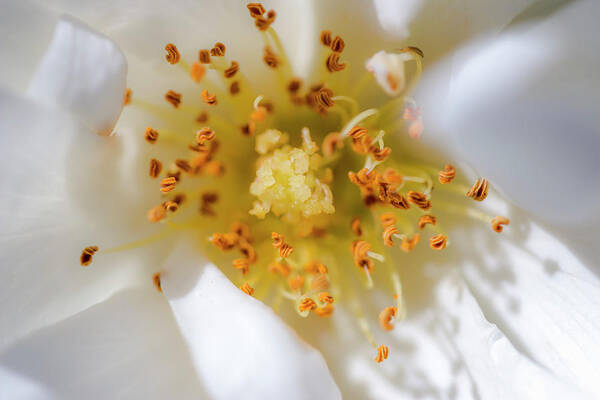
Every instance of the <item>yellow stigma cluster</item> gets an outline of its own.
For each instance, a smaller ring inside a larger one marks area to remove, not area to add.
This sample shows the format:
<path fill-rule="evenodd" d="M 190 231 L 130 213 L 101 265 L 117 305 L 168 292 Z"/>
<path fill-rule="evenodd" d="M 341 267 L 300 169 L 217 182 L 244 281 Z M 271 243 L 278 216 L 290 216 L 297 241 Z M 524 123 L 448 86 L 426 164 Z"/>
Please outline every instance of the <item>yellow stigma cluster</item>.
<path fill-rule="evenodd" d="M 261 219 L 271 212 L 289 221 L 294 221 L 324 213 L 329 214 L 334 213 L 333 198 L 331 190 L 326 183 L 319 179 L 321 156 L 315 153 L 315 147 L 305 145 L 301 148 L 295 148 L 285 144 L 288 139 L 287 135 L 276 130 L 268 130 L 256 138 L 256 149 L 258 153 L 264 155 L 259 161 L 255 179 L 250 187 L 250 193 L 258 198 L 249 213 Z"/>

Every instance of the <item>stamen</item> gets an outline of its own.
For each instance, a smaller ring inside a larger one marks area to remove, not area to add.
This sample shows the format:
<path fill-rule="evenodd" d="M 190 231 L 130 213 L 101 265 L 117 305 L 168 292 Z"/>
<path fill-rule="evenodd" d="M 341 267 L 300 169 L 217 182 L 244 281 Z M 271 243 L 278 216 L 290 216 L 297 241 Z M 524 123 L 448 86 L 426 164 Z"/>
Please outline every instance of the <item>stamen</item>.
<path fill-rule="evenodd" d="M 442 184 L 447 184 L 451 182 L 455 177 L 456 173 L 454 166 L 447 164 L 449 165 L 445 165 L 444 170 L 443 170 L 439 172 L 439 182 Z"/>
<path fill-rule="evenodd" d="M 246 275 L 249 271 L 249 260 L 245 258 L 238 258 L 234 260 L 233 260 L 232 264 L 234 268 L 238 270 L 244 275 Z"/>
<path fill-rule="evenodd" d="M 392 318 L 396 316 L 398 309 L 395 307 L 389 306 L 380 312 L 379 316 L 379 320 L 380 326 L 383 330 L 388 331 L 394 330 L 394 326 L 389 322 L 393 319 Z"/>
<path fill-rule="evenodd" d="M 209 239 L 213 244 L 223 251 L 231 250 L 236 246 L 238 239 L 237 234 L 231 233 L 222 234 L 218 233 L 214 233 Z"/>
<path fill-rule="evenodd" d="M 409 201 L 404 196 L 399 193 L 395 192 L 390 192 L 387 199 L 391 205 L 395 208 L 402 209 L 406 210 L 410 208 Z"/>
<path fill-rule="evenodd" d="M 401 246 L 401 250 L 405 252 L 409 252 L 413 250 L 419 242 L 420 236 L 419 234 L 415 234 L 411 237 L 407 237 L 405 236 L 402 240 Z"/>
<path fill-rule="evenodd" d="M 205 142 L 213 140 L 215 138 L 216 134 L 213 130 L 208 127 L 204 127 L 202 128 L 196 132 L 196 142 L 200 145 L 204 145 Z"/>
<path fill-rule="evenodd" d="M 147 212 L 147 218 L 150 222 L 154 223 L 158 222 L 162 220 L 166 217 L 167 212 L 166 208 L 164 204 L 161 204 L 154 207 Z"/>
<path fill-rule="evenodd" d="M 320 35 L 320 41 L 324 46 L 328 47 L 331 45 L 332 41 L 332 35 L 331 31 L 325 30 L 323 30 Z"/>
<path fill-rule="evenodd" d="M 235 95 L 239 93 L 240 91 L 240 85 L 239 81 L 236 81 L 232 82 L 229 88 L 229 91 L 231 95 Z"/>
<path fill-rule="evenodd" d="M 248 283 L 249 282 L 246 282 L 239 288 L 248 295 L 251 296 L 253 296 L 255 289 L 251 287 Z"/>
<path fill-rule="evenodd" d="M 380 218 L 381 224 L 384 229 L 388 228 L 390 226 L 394 225 L 396 222 L 396 218 L 394 214 L 392 213 L 385 213 L 380 216 Z"/>
<path fill-rule="evenodd" d="M 145 139 L 148 143 L 153 144 L 158 140 L 159 135 L 158 131 L 155 130 L 150 127 L 146 127 L 145 133 L 144 136 Z"/>
<path fill-rule="evenodd" d="M 357 115 L 353 118 L 345 125 L 340 134 L 340 138 L 343 139 L 349 134 L 350 130 L 354 127 L 360 122 L 377 113 L 377 109 L 368 109 L 363 111 Z"/>
<path fill-rule="evenodd" d="M 197 83 L 200 82 L 205 75 L 206 73 L 206 67 L 200 63 L 198 62 L 194 62 L 191 67 L 190 72 L 190 76 L 193 81 Z"/>
<path fill-rule="evenodd" d="M 223 43 L 219 42 L 216 42 L 214 46 L 210 51 L 210 55 L 213 56 L 221 57 L 225 56 L 226 48 L 226 47 Z"/>
<path fill-rule="evenodd" d="M 273 69 L 277 68 L 280 62 L 276 54 L 271 50 L 269 46 L 266 46 L 264 50 L 263 60 L 268 67 Z"/>
<path fill-rule="evenodd" d="M 181 94 L 176 92 L 172 90 L 170 90 L 165 94 L 165 98 L 174 108 L 178 108 L 181 102 Z"/>
<path fill-rule="evenodd" d="M 436 225 L 437 221 L 436 217 L 433 215 L 427 214 L 421 216 L 418 221 L 418 228 L 422 230 L 423 229 L 424 229 L 427 224 Z"/>
<path fill-rule="evenodd" d="M 275 11 L 274 10 L 270 10 L 266 15 L 267 16 L 260 16 L 254 17 L 255 21 L 255 25 L 260 31 L 264 31 L 268 30 L 271 24 L 275 21 L 276 15 Z"/>
<path fill-rule="evenodd" d="M 292 291 L 300 291 L 304 285 L 305 281 L 304 277 L 300 275 L 295 275 L 297 276 L 290 277 L 288 280 L 288 285 Z"/>
<path fill-rule="evenodd" d="M 325 303 L 331 304 L 334 302 L 334 298 L 327 292 L 321 292 L 320 294 L 319 292 L 318 298 L 320 302 Z"/>
<path fill-rule="evenodd" d="M 203 49 L 199 51 L 199 56 L 198 54 L 199 62 L 202 64 L 210 64 L 211 62 L 210 54 L 209 50 Z"/>
<path fill-rule="evenodd" d="M 127 105 L 131 103 L 132 94 L 132 90 L 129 88 L 127 88 L 125 92 L 123 103 L 123 106 Z"/>
<path fill-rule="evenodd" d="M 332 51 L 337 52 L 335 53 L 340 53 L 344 50 L 345 46 L 345 42 L 344 41 L 340 36 L 336 36 L 331 43 L 330 47 Z"/>
<path fill-rule="evenodd" d="M 375 362 L 380 363 L 384 360 L 388 358 L 389 353 L 389 349 L 388 347 L 384 345 L 380 345 L 377 349 L 377 356 L 374 358 Z"/>
<path fill-rule="evenodd" d="M 162 288 L 161 284 L 160 273 L 158 272 L 156 273 L 154 273 L 152 279 L 153 277 L 153 283 L 156 289 L 160 292 L 162 292 Z"/>
<path fill-rule="evenodd" d="M 302 84 L 302 80 L 298 78 L 292 78 L 287 87 L 288 91 L 293 94 L 297 93 L 300 88 Z"/>
<path fill-rule="evenodd" d="M 333 155 L 337 150 L 343 148 L 343 140 L 339 138 L 339 133 L 335 132 L 329 134 L 323 139 L 322 146 L 322 151 L 325 156 L 329 157 Z"/>
<path fill-rule="evenodd" d="M 294 250 L 293 247 L 286 243 L 284 243 L 279 249 L 279 251 L 280 257 L 284 258 L 288 258 Z"/>
<path fill-rule="evenodd" d="M 425 211 L 429 210 L 432 206 L 430 201 L 425 194 L 419 192 L 413 191 L 409 191 L 407 194 L 409 202 L 414 204 L 418 207 Z"/>
<path fill-rule="evenodd" d="M 218 193 L 214 192 L 207 192 L 202 194 L 201 199 L 201 203 L 200 212 L 204 215 L 208 215 L 213 216 L 217 214 L 212 210 L 212 204 L 216 203 L 218 200 Z"/>
<path fill-rule="evenodd" d="M 208 113 L 206 112 L 201 112 L 196 118 L 196 122 L 199 123 L 205 123 L 208 121 L 209 117 Z"/>
<path fill-rule="evenodd" d="M 392 247 L 394 246 L 393 239 L 393 237 L 397 235 L 399 231 L 398 230 L 394 225 L 390 225 L 384 230 L 382 235 L 384 243 L 385 246 Z"/>
<path fill-rule="evenodd" d="M 281 274 L 283 277 L 287 277 L 291 271 L 291 269 L 288 265 L 283 262 L 275 262 L 270 264 L 269 264 L 268 268 L 269 272 Z"/>
<path fill-rule="evenodd" d="M 246 5 L 246 6 L 249 11 L 252 18 L 256 18 L 262 16 L 266 11 L 264 7 L 261 3 L 250 3 Z"/>
<path fill-rule="evenodd" d="M 511 222 L 508 218 L 500 216 L 497 216 L 492 219 L 491 224 L 493 230 L 499 233 L 503 231 L 503 225 L 507 225 Z"/>
<path fill-rule="evenodd" d="M 161 181 L 161 189 L 160 189 L 162 193 L 167 193 L 175 188 L 177 181 L 175 177 L 166 177 L 168 178 L 163 178 Z"/>
<path fill-rule="evenodd" d="M 317 307 L 316 303 L 311 298 L 307 297 L 302 300 L 298 306 L 298 310 L 301 312 L 309 311 L 309 312 L 316 309 Z"/>
<path fill-rule="evenodd" d="M 446 248 L 447 242 L 447 238 L 446 236 L 442 234 L 437 234 L 439 235 L 432 236 L 430 239 L 430 247 L 434 250 L 442 250 Z"/>
<path fill-rule="evenodd" d="M 216 94 L 210 94 L 205 88 L 201 93 L 201 97 L 204 102 L 208 105 L 213 106 L 217 106 L 218 102 Z"/>
<path fill-rule="evenodd" d="M 355 236 L 359 237 L 362 236 L 363 231 L 362 230 L 360 219 L 359 217 L 355 217 L 352 219 L 351 226 L 352 232 L 353 232 Z"/>
<path fill-rule="evenodd" d="M 99 249 L 98 246 L 87 246 L 82 252 L 80 258 L 80 262 L 81 266 L 87 266 L 91 264 L 93 256 Z"/>
<path fill-rule="evenodd" d="M 158 160 L 153 158 L 150 162 L 149 173 L 150 178 L 154 178 L 158 177 L 162 169 L 162 163 Z"/>
<path fill-rule="evenodd" d="M 231 78 L 236 75 L 239 70 L 239 65 L 236 61 L 232 61 L 230 67 L 224 70 L 224 74 L 225 78 Z"/>
<path fill-rule="evenodd" d="M 180 60 L 180 54 L 177 48 L 174 44 L 170 43 L 165 46 L 165 51 L 166 49 L 167 53 L 165 57 L 167 61 L 171 64 L 177 64 Z"/>
<path fill-rule="evenodd" d="M 330 54 L 327 58 L 326 62 L 326 66 L 329 72 L 337 72 L 341 71 L 345 69 L 346 65 L 345 63 L 341 63 L 339 62 L 340 54 L 335 52 Z"/>
<path fill-rule="evenodd" d="M 476 182 L 470 190 L 466 194 L 467 197 L 470 197 L 477 201 L 483 201 L 487 196 L 489 188 L 489 182 L 484 178 L 478 178 Z"/>
<path fill-rule="evenodd" d="M 334 310 L 334 307 L 330 304 L 325 305 L 325 306 L 318 308 L 314 310 L 315 314 L 320 317 L 328 317 L 332 315 Z"/>
<path fill-rule="evenodd" d="M 311 280 L 310 287 L 312 291 L 323 291 L 328 289 L 329 287 L 329 281 L 327 276 L 325 273 L 321 273 L 317 275 Z"/>

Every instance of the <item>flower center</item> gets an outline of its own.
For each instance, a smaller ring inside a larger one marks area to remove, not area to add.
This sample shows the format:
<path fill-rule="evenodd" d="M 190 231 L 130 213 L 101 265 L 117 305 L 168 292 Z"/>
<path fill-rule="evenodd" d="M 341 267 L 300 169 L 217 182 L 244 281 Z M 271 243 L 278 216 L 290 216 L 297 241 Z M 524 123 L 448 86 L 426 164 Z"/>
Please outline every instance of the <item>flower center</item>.
<path fill-rule="evenodd" d="M 422 235 L 427 235 L 430 249 L 441 252 L 450 244 L 440 221 L 433 212 L 438 209 L 470 216 L 490 223 L 498 233 L 510 221 L 503 217 L 492 218 L 466 205 L 466 196 L 481 202 L 487 196 L 489 183 L 481 177 L 470 189 L 455 182 L 456 170 L 451 164 L 442 168 L 409 161 L 411 154 L 403 154 L 395 135 L 406 134 L 416 140 L 424 130 L 420 110 L 409 94 L 420 79 L 422 51 L 412 46 L 391 53 L 379 52 L 369 60 L 362 79 L 350 88 L 347 83 L 348 64 L 342 61 L 345 41 L 326 30 L 319 37 L 322 52 L 320 73 L 310 85 L 295 77 L 278 35 L 272 27 L 277 15 L 256 2 L 246 5 L 265 43 L 262 60 L 273 73 L 279 93 L 271 99 L 254 91 L 239 62 L 228 60 L 223 42 L 198 52 L 198 62 L 188 63 L 173 43 L 165 46 L 167 63 L 179 66 L 202 90 L 189 96 L 171 89 L 163 97 L 169 105 L 161 106 L 136 98 L 128 88 L 124 102 L 166 120 L 168 127 L 147 127 L 142 137 L 163 156 L 149 159 L 149 175 L 163 199 L 147 213 L 149 223 L 164 224 L 166 234 L 182 231 L 200 236 L 202 249 L 218 266 L 233 265 L 228 273 L 244 292 L 270 302 L 276 310 L 287 299 L 300 316 L 329 317 L 337 304 L 346 304 L 353 310 L 367 339 L 376 349 L 375 361 L 380 362 L 388 357 L 388 347 L 379 345 L 361 310 L 356 287 L 362 286 L 367 291 L 375 287 L 388 291 L 393 304 L 380 311 L 379 320 L 382 331 L 390 331 L 406 314 L 400 278 L 391 253 L 397 249 L 408 253 L 418 246 Z M 362 92 L 374 79 L 393 99 L 375 108 L 365 108 L 360 101 Z M 97 253 L 119 251 L 151 243 L 162 235 L 155 236 L 104 251 L 97 246 L 86 247 L 81 254 L 80 264 L 87 267 Z M 413 62 L 416 67 L 409 80 L 405 79 L 404 64 Z M 160 291 L 160 272 L 151 277 Z M 400 119 L 395 113 L 403 109 Z"/>

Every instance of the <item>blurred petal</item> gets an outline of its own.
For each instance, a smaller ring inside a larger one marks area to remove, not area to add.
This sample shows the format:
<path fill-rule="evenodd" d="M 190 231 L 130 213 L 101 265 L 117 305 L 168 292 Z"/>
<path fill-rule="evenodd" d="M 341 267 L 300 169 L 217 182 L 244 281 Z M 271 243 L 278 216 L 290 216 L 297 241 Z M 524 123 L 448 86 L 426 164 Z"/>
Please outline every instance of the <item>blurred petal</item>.
<path fill-rule="evenodd" d="M 161 276 L 162 287 L 170 303 L 182 333 L 192 353 L 195 365 L 206 389 L 216 399 L 237 399 L 243 392 L 243 397 L 249 399 L 310 399 L 315 398 L 332 399 L 341 398 L 339 391 L 328 370 L 325 362 L 319 353 L 305 343 L 266 306 L 237 288 L 213 264 L 207 264 L 196 254 L 180 247 L 167 262 L 167 272 Z"/>
<path fill-rule="evenodd" d="M 459 362 L 467 368 L 475 384 L 474 396 L 486 399 L 559 399 L 572 398 L 583 399 L 592 397 L 583 393 L 575 386 L 569 385 L 536 364 L 515 349 L 511 343 L 497 327 L 487 321 L 475 299 L 460 276 L 457 273 L 453 280 L 448 279 L 438 287 L 439 303 L 441 307 L 440 319 L 445 326 L 446 334 L 449 342 L 455 345 Z"/>
<path fill-rule="evenodd" d="M 109 39 L 91 30 L 72 18 L 62 17 L 56 26 L 53 38 L 43 59 L 29 86 L 28 94 L 40 101 L 59 105 L 69 112 L 77 115 L 85 126 L 102 135 L 110 135 L 122 109 L 126 85 L 127 66 L 125 58 L 117 46 Z"/>
<path fill-rule="evenodd" d="M 20 397 L 14 386 L 7 387 L 7 383 L 13 384 L 18 377 L 21 382 L 37 382 L 36 386 L 30 385 L 28 395 L 44 392 L 44 399 L 113 399 L 117 398 L 158 399 L 173 398 L 177 399 L 206 398 L 196 376 L 184 343 L 178 331 L 169 308 L 164 299 L 155 289 L 121 291 L 107 300 L 59 323 L 40 330 L 16 343 L 0 355 L 0 365 L 8 373 L 0 373 L 0 395 L 5 392 L 10 399 L 32 397 Z"/>
<path fill-rule="evenodd" d="M 600 59 L 593 49 L 598 48 L 600 35 L 596 18 L 600 13 L 600 3 L 593 1 L 581 1 L 565 7 L 550 18 L 538 24 L 505 33 L 496 41 L 490 43 L 479 52 L 470 55 L 468 48 L 437 68 L 438 72 L 445 69 L 452 71 L 454 76 L 448 96 L 444 92 L 444 83 L 433 79 L 426 83 L 424 94 L 427 98 L 425 115 L 433 140 L 447 139 L 460 157 L 476 168 L 478 173 L 488 178 L 520 207 L 551 222 L 575 226 L 598 216 L 600 209 L 600 187 L 589 183 L 600 181 L 600 134 L 598 126 L 598 112 L 600 101 Z M 575 195 L 576 203 L 565 200 Z"/>
<path fill-rule="evenodd" d="M 151 192 L 141 177 L 148 165 L 138 166 L 138 147 L 135 138 L 98 136 L 59 109 L 47 107 L 0 90 L 0 167 L 4 172 L 0 193 L 3 199 L 0 205 L 0 267 L 3 278 L 3 289 L 0 293 L 0 349 L 19 336 L 43 325 L 55 322 L 94 304 L 117 290 L 141 279 L 151 286 L 152 265 L 159 262 L 166 247 L 156 244 L 148 248 L 113 254 L 97 254 L 91 266 L 84 269 L 79 264 L 79 257 L 84 246 L 98 245 L 101 252 L 111 247 L 141 238 L 160 229 L 148 226 L 145 215 L 151 204 L 160 198 L 160 194 Z"/>
<path fill-rule="evenodd" d="M 40 6 L 26 0 L 4 1 L 2 5 L 2 13 L 0 13 L 0 53 L 5 55 L 0 66 L 0 85 L 17 92 L 25 92 L 30 80 L 49 43 L 58 18 L 55 14 Z"/>

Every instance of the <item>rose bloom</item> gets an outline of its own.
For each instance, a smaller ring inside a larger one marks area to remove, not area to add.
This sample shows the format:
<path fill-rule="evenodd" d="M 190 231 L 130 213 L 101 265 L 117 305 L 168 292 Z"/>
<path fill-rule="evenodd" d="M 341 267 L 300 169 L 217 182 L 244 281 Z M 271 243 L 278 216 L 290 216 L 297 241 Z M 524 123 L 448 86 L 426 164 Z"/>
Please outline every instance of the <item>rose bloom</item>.
<path fill-rule="evenodd" d="M 50 2 L 4 1 L 1 14 L 0 139 L 3 202 L 0 211 L 2 287 L 0 294 L 0 399 L 201 399 L 566 399 L 600 397 L 600 291 L 594 228 L 600 219 L 600 61 L 600 7 L 597 2 L 473 1 L 457 2 L 416 0 L 239 2 L 235 1 L 56 1 Z"/>

